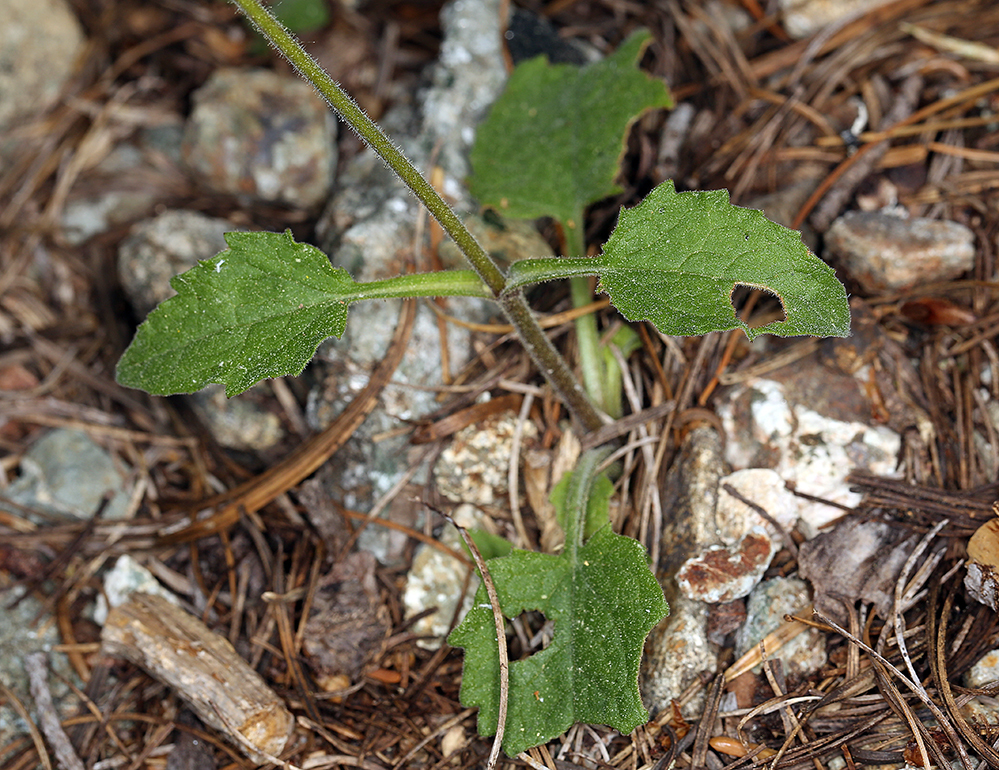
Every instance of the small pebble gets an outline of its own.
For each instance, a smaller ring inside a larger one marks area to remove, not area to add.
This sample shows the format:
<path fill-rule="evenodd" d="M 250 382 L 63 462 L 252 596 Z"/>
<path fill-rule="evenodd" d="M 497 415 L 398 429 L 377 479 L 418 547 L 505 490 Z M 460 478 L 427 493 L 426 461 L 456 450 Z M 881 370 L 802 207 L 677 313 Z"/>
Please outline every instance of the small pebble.
<path fill-rule="evenodd" d="M 889 0 L 780 0 L 779 5 L 785 30 L 796 39 L 808 38 L 828 25 L 884 4 Z"/>
<path fill-rule="evenodd" d="M 808 584 L 803 580 L 796 578 L 774 578 L 763 582 L 754 590 L 747 602 L 747 620 L 736 636 L 736 655 L 740 657 L 784 623 L 784 614 L 808 614 L 810 603 Z M 786 673 L 790 676 L 807 676 L 823 665 L 826 660 L 825 637 L 814 628 L 807 628 L 769 656 L 782 659 Z"/>
<path fill-rule="evenodd" d="M 973 268 L 975 253 L 974 234 L 970 229 L 956 222 L 918 218 L 910 219 L 882 210 L 874 212 L 848 212 L 834 222 L 826 233 L 825 242 L 828 249 L 839 257 L 844 267 L 869 293 L 903 292 L 919 285 L 953 279 Z"/>
<path fill-rule="evenodd" d="M 676 576 L 679 588 L 688 598 L 709 603 L 729 602 L 749 594 L 761 579 L 778 547 L 762 527 L 755 527 L 735 545 L 727 548 L 723 546 L 713 546 L 683 564 Z"/>

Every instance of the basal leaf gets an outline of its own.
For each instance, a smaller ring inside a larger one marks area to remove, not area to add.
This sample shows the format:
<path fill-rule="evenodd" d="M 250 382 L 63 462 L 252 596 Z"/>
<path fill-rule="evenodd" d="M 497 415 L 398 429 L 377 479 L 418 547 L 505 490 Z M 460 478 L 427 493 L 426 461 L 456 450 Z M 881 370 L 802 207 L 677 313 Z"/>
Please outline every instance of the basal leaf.
<path fill-rule="evenodd" d="M 605 474 L 600 474 L 594 479 L 590 490 L 583 530 L 583 539 L 588 539 L 600 529 L 608 525 L 609 501 L 615 486 Z M 565 474 L 551 491 L 550 500 L 556 511 L 556 520 L 564 530 L 566 525 L 565 519 L 567 499 L 571 474 Z"/>
<path fill-rule="evenodd" d="M 760 211 L 733 206 L 726 190 L 677 193 L 669 180 L 653 190 L 638 206 L 621 211 L 618 225 L 604 247 L 598 290 L 606 292 L 615 306 L 629 321 L 650 320 L 665 334 L 694 335 L 712 331 L 743 328 L 750 339 L 762 333 L 781 335 L 848 336 L 850 316 L 845 290 L 832 269 L 809 251 L 798 233 L 768 220 Z M 778 296 L 787 319 L 752 329 L 735 316 L 730 297 L 738 285 L 764 289 Z"/>
<path fill-rule="evenodd" d="M 159 305 L 138 328 L 136 335 L 117 366 L 117 379 L 122 385 L 139 388 L 156 395 L 194 392 L 211 383 L 224 383 L 229 396 L 242 392 L 261 379 L 300 373 L 325 338 L 343 334 L 354 283 L 344 270 L 332 267 L 326 255 L 311 245 L 296 243 L 290 233 L 226 233 L 229 249 L 170 280 L 177 294 Z"/>
<path fill-rule="evenodd" d="M 611 57 L 582 68 L 569 65 L 549 65 L 543 56 L 521 63 L 511 76 L 506 89 L 492 107 L 488 118 L 479 126 L 471 156 L 473 174 L 469 187 L 478 200 L 515 219 L 551 216 L 571 226 L 586 206 L 621 190 L 614 182 L 630 124 L 647 109 L 671 106 L 672 102 L 665 84 L 648 76 L 635 66 L 650 36 L 645 30 L 632 34 Z"/>
<path fill-rule="evenodd" d="M 647 554 L 639 542 L 613 533 L 607 523 L 606 486 L 597 482 L 592 498 L 602 499 L 604 524 L 572 557 L 570 548 L 558 556 L 517 550 L 488 562 L 504 615 L 512 618 L 527 610 L 539 610 L 554 623 L 554 636 L 548 648 L 510 666 L 508 710 L 503 748 L 509 757 L 561 734 L 575 722 L 607 724 L 626 734 L 648 719 L 636 683 L 645 636 L 668 612 L 661 588 L 647 566 Z M 478 727 L 481 735 L 492 735 L 496 732 L 499 700 L 499 668 L 495 626 L 485 589 L 480 587 L 472 610 L 450 636 L 449 643 L 466 649 L 460 701 L 467 706 L 479 706 Z"/>

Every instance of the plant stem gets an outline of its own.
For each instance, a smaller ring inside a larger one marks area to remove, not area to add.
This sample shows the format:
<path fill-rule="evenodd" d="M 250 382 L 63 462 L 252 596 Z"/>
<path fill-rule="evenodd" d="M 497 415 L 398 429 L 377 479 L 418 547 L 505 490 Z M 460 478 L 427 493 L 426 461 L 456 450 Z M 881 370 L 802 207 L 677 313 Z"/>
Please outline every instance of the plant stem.
<path fill-rule="evenodd" d="M 326 100 L 331 106 L 387 164 L 402 180 L 440 223 L 469 261 L 475 271 L 504 309 L 529 355 L 572 413 L 588 431 L 597 429 L 604 424 L 599 413 L 577 382 L 566 362 L 542 330 L 520 291 L 507 291 L 506 277 L 453 211 L 415 167 L 354 101 L 304 49 L 301 45 L 258 0 L 232 0 L 262 34 Z"/>
<path fill-rule="evenodd" d="M 521 333 L 521 341 L 532 360 L 559 395 L 569 410 L 582 424 L 586 431 L 595 431 L 604 425 L 604 420 L 584 391 L 565 360 L 542 330 L 538 327 L 539 334 L 528 336 Z M 511 322 L 519 330 L 529 322 L 537 326 L 537 322 L 520 289 L 507 293 L 501 298 L 500 302 Z"/>
<path fill-rule="evenodd" d="M 596 448 L 585 451 L 580 457 L 570 479 L 565 502 L 565 516 L 563 521 L 565 538 L 565 554 L 572 563 L 576 562 L 578 550 L 583 544 L 583 537 L 590 493 L 597 469 L 609 452 L 605 449 Z"/>
<path fill-rule="evenodd" d="M 603 361 L 600 352 L 598 327 L 595 314 L 590 313 L 575 320 L 581 370 L 583 382 L 590 399 L 605 411 L 609 411 L 603 388 Z M 565 257 L 586 258 L 585 231 L 583 223 L 584 212 L 581 208 L 572 219 L 573 227 L 569 227 L 567 223 L 562 223 L 566 242 Z M 570 281 L 570 291 L 574 308 L 581 308 L 594 300 L 588 277 L 572 277 Z"/>
<path fill-rule="evenodd" d="M 408 274 L 380 280 L 355 284 L 351 293 L 338 297 L 348 302 L 367 300 L 409 297 L 469 296 L 493 299 L 493 294 L 474 271 L 466 270 L 446 270 L 433 272 Z"/>
<path fill-rule="evenodd" d="M 439 222 L 469 260 L 476 271 L 497 297 L 505 286 L 505 278 L 497 266 L 435 189 L 377 125 L 364 112 L 303 47 L 295 37 L 257 0 L 232 0 L 262 34 L 299 72 L 403 181 Z"/>

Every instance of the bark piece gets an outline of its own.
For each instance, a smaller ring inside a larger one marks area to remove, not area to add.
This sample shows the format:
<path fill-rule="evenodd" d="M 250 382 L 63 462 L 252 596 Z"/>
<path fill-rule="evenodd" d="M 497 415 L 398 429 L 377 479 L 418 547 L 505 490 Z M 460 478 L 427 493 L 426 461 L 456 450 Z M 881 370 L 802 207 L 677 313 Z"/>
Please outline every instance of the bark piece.
<path fill-rule="evenodd" d="M 102 630 L 102 644 L 106 653 L 132 662 L 172 689 L 191 706 L 201 720 L 223 735 L 254 761 L 261 763 L 282 753 L 294 726 L 294 719 L 281 700 L 237 653 L 229 642 L 186 611 L 161 597 L 135 592 L 130 600 L 111 611 Z"/>
<path fill-rule="evenodd" d="M 811 582 L 815 592 L 814 605 L 818 612 L 845 623 L 846 617 L 842 602 L 854 603 L 859 599 L 872 603 L 881 618 L 887 618 L 891 611 L 897 577 L 918 539 L 901 528 L 884 521 L 866 521 L 853 517 L 842 522 L 832 529 L 799 546 L 799 574 Z"/>

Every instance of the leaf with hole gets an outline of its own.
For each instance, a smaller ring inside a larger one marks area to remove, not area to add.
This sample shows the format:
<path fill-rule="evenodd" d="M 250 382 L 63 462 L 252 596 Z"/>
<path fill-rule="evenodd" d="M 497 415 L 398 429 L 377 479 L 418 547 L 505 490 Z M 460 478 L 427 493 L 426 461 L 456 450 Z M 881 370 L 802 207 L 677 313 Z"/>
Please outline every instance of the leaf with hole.
<path fill-rule="evenodd" d="M 607 724 L 626 734 L 648 719 L 636 682 L 645 637 L 669 611 L 661 589 L 647 564 L 647 554 L 639 542 L 612 532 L 608 522 L 607 504 L 609 481 L 603 476 L 587 499 L 586 529 L 593 529 L 598 519 L 603 522 L 586 543 L 557 555 L 514 550 L 510 555 L 487 562 L 504 615 L 512 619 L 525 611 L 538 610 L 555 623 L 551 645 L 527 658 L 510 664 L 508 710 L 503 748 L 509 757 L 561 734 L 575 722 Z M 472 610 L 448 638 L 450 644 L 466 649 L 460 696 L 464 706 L 479 706 L 478 729 L 483 736 L 496 733 L 499 701 L 499 666 L 495 625 L 486 591 L 481 585 Z M 565 488 L 552 496 L 563 521 L 572 514 L 563 509 L 571 495 Z"/>
<path fill-rule="evenodd" d="M 600 275 L 598 290 L 607 293 L 615 307 L 630 321 L 650 320 L 663 334 L 692 335 L 742 328 L 751 340 L 763 332 L 781 336 L 849 336 L 850 312 L 845 290 L 832 269 L 807 249 L 797 232 L 770 221 L 759 211 L 731 205 L 727 190 L 676 193 L 671 180 L 659 185 L 636 207 L 621 210 L 619 222 L 600 255 L 589 258 L 521 260 L 510 267 L 508 290 L 540 281 L 579 275 Z M 753 329 L 735 315 L 730 296 L 739 285 L 769 291 L 780 299 L 786 318 Z"/>

